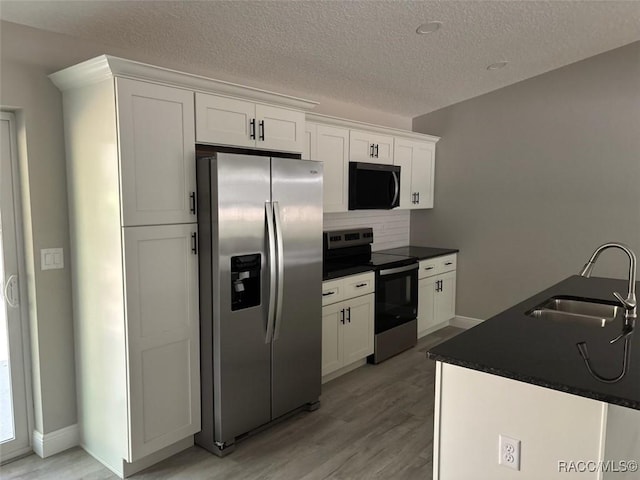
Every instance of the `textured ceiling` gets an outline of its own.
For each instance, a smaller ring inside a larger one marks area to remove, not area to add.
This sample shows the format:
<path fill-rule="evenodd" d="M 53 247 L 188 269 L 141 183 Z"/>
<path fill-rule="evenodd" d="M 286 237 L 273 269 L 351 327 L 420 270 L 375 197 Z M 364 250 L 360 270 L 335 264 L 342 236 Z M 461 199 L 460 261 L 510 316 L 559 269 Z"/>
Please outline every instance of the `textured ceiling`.
<path fill-rule="evenodd" d="M 404 116 L 413 117 L 496 89 L 640 39 L 640 1 L 274 1 L 189 1 L 185 2 L 137 1 L 4 1 L 0 1 L 0 16 L 3 20 L 77 37 L 193 67 L 199 72 L 223 72 L 250 85 L 258 83 L 276 91 L 301 93 L 310 98 L 326 97 Z M 421 36 L 414 33 L 418 25 L 431 20 L 442 21 L 442 28 L 436 33 Z M 502 59 L 510 62 L 505 69 L 490 71 L 485 67 Z"/>

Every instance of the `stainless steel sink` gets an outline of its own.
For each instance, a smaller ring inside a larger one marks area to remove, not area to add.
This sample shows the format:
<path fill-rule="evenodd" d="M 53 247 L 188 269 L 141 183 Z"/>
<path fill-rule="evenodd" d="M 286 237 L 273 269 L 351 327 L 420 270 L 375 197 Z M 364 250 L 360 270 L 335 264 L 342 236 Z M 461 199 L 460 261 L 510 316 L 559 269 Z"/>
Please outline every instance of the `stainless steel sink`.
<path fill-rule="evenodd" d="M 536 307 L 526 314 L 532 317 L 557 321 L 562 321 L 579 322 L 603 327 L 616 318 L 623 310 L 620 306 L 589 299 L 579 299 L 564 297 L 552 297 Z"/>

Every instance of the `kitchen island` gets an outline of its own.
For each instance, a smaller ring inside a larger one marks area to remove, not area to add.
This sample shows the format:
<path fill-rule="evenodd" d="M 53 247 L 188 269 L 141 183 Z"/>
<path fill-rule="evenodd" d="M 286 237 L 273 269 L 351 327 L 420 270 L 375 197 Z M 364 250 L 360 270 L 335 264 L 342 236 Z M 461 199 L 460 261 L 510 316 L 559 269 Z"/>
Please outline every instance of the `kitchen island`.
<path fill-rule="evenodd" d="M 629 361 L 626 373 L 618 382 L 606 383 L 591 376 L 576 344 L 587 343 L 592 368 L 599 376 L 613 378 L 622 371 L 625 339 L 610 345 L 610 340 L 621 334 L 623 323 L 622 310 L 612 321 L 594 324 L 578 318 L 572 321 L 535 318 L 527 314 L 552 297 L 589 299 L 616 304 L 612 291 L 627 292 L 627 281 L 572 276 L 429 351 L 428 357 L 437 361 L 434 446 L 434 480 L 473 480 L 583 478 L 638 479 L 633 462 L 640 461 L 640 331 L 628 336 Z M 519 460 L 504 461 L 501 455 L 499 435 L 520 441 Z"/>

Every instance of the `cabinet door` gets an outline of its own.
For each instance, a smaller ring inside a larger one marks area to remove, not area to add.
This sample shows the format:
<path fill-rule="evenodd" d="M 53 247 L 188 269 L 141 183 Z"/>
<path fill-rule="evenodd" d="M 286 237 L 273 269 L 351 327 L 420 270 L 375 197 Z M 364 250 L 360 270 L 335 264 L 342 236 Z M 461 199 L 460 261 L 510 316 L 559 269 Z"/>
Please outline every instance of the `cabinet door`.
<path fill-rule="evenodd" d="M 401 185 L 400 208 L 405 209 L 433 208 L 433 191 L 435 144 L 428 142 L 421 142 L 396 137 L 394 151 L 394 164 L 401 166 Z"/>
<path fill-rule="evenodd" d="M 317 125 L 317 160 L 323 161 L 324 165 L 323 192 L 323 202 L 324 212 L 344 212 L 348 210 L 348 181 L 349 129 Z"/>
<path fill-rule="evenodd" d="M 312 123 L 306 122 L 305 125 L 305 144 L 304 149 L 302 153 L 302 160 L 317 160 L 317 125 Z"/>
<path fill-rule="evenodd" d="M 419 280 L 418 287 L 418 313 L 417 317 L 418 329 L 418 337 L 422 336 L 421 334 L 438 323 L 435 318 L 435 307 L 436 283 L 437 277 L 427 277 Z"/>
<path fill-rule="evenodd" d="M 246 147 L 255 147 L 256 143 L 258 124 L 253 125 L 250 121 L 255 120 L 255 104 L 251 102 L 208 94 L 196 93 L 195 97 L 196 131 L 196 141 L 205 143 Z"/>
<path fill-rule="evenodd" d="M 280 151 L 303 152 L 305 143 L 305 117 L 303 112 L 264 105 L 257 104 L 255 108 L 256 116 L 256 133 L 257 141 L 256 146 L 262 149 Z"/>
<path fill-rule="evenodd" d="M 401 138 L 396 138 L 394 149 L 394 165 L 401 166 L 400 179 L 400 209 L 412 209 L 417 207 L 415 192 L 412 185 L 412 165 L 414 154 L 414 142 L 409 141 Z"/>
<path fill-rule="evenodd" d="M 348 365 L 365 357 L 373 353 L 374 347 L 374 294 L 369 294 L 343 302 L 347 306 L 346 316 L 346 322 L 343 327 L 344 365 Z"/>
<path fill-rule="evenodd" d="M 344 317 L 344 311 L 345 307 L 344 303 L 337 303 L 322 308 L 322 376 L 327 375 L 337 370 L 343 366 L 343 343 L 342 332 Z"/>
<path fill-rule="evenodd" d="M 370 132 L 355 130 L 350 130 L 350 147 L 349 160 L 361 162 L 387 164 L 393 164 L 393 144 L 394 140 L 392 136 L 383 135 Z"/>
<path fill-rule="evenodd" d="M 414 208 L 433 208 L 434 186 L 435 154 L 435 144 L 428 142 L 416 142 L 413 150 L 411 180 L 411 190 L 417 193 L 416 200 L 418 201 Z"/>
<path fill-rule="evenodd" d="M 195 166 L 194 105 L 193 92 L 176 88 L 119 78 L 116 80 L 117 92 L 118 128 L 120 161 L 122 225 L 127 226 L 184 223 L 196 222 L 195 213 L 191 211 L 191 194 L 195 192 Z"/>
<path fill-rule="evenodd" d="M 433 277 L 437 280 L 440 280 L 441 284 L 440 291 L 436 292 L 435 305 L 435 322 L 440 323 L 454 318 L 455 314 L 456 282 L 456 272 L 453 271 Z"/>
<path fill-rule="evenodd" d="M 197 255 L 193 253 L 193 235 L 197 234 L 196 224 L 123 228 L 123 236 L 125 255 L 127 346 L 129 421 L 129 461 L 134 461 L 200 431 L 200 405 L 198 275 Z"/>

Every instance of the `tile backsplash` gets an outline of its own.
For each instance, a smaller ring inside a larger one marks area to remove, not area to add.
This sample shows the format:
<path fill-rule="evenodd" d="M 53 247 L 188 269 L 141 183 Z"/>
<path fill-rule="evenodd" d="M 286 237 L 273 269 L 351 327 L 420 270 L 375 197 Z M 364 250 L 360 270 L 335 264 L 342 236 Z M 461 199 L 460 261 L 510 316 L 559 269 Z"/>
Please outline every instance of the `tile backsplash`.
<path fill-rule="evenodd" d="M 409 245 L 410 231 L 410 210 L 359 210 L 337 213 L 324 213 L 323 230 L 335 230 L 346 229 L 356 227 L 372 227 L 374 234 L 374 242 L 372 246 L 373 251 L 404 246 Z"/>

